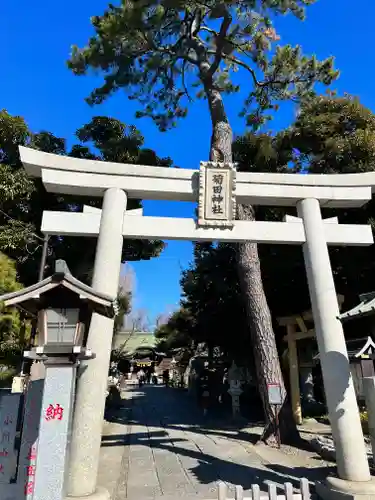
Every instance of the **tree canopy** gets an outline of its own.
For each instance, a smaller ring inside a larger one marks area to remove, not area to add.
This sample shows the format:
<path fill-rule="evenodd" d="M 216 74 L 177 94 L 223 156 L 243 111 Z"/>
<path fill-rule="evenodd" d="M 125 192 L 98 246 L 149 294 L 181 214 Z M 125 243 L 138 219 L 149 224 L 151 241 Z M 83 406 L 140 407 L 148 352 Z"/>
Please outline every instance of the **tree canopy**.
<path fill-rule="evenodd" d="M 319 62 L 315 56 L 309 57 L 303 55 L 299 46 L 293 47 L 289 45 L 274 47 L 280 38 L 273 25 L 273 20 L 276 16 L 290 13 L 302 20 L 305 15 L 305 8 L 315 0 L 288 0 L 236 1 L 208 0 L 204 2 L 197 0 L 150 0 L 142 1 L 122 0 L 119 5 L 110 4 L 103 14 L 91 18 L 95 34 L 84 49 L 74 46 L 68 66 L 78 75 L 86 74 L 89 69 L 100 70 L 104 73 L 104 84 L 93 91 L 87 99 L 90 104 L 99 104 L 107 97 L 120 89 L 125 89 L 131 99 L 138 100 L 141 105 L 137 116 L 150 116 L 162 131 L 176 124 L 176 120 L 187 115 L 189 103 L 194 97 L 201 98 L 205 96 L 209 86 L 227 94 L 239 92 L 240 88 L 235 73 L 239 71 L 246 72 L 249 78 L 249 92 L 245 95 L 241 112 L 249 124 L 259 127 L 268 117 L 267 112 L 275 108 L 275 101 L 301 98 L 318 81 L 328 84 L 337 77 L 332 58 Z"/>
<path fill-rule="evenodd" d="M 172 163 L 171 158 L 159 158 L 155 152 L 143 147 L 144 139 L 140 132 L 134 127 L 112 118 L 97 116 L 77 130 L 76 135 L 80 142 L 74 145 L 70 151 L 66 149 L 66 141 L 46 131 L 35 133 L 31 132 L 22 117 L 13 116 L 3 109 L 0 115 L 0 250 L 16 260 L 18 273 L 23 283 L 28 285 L 36 281 L 41 253 L 43 236 L 39 230 L 43 210 L 79 211 L 84 203 L 100 208 L 101 200 L 93 198 L 87 199 L 80 197 L 56 195 L 45 191 L 40 179 L 32 179 L 27 176 L 20 161 L 18 150 L 20 144 L 47 152 L 62 155 L 116 162 L 139 163 L 169 167 Z M 67 237 L 50 237 L 49 242 L 49 260 L 60 258 L 66 260 L 72 272 L 77 278 L 89 281 L 95 256 L 96 238 L 89 239 L 84 246 L 79 238 Z M 124 240 L 122 261 L 145 259 L 158 255 L 165 245 L 160 241 Z M 128 208 L 136 208 L 142 205 L 140 200 L 129 200 Z"/>
<path fill-rule="evenodd" d="M 193 335 L 194 319 L 190 310 L 182 307 L 182 308 L 172 313 L 167 322 L 157 327 L 155 335 L 158 340 L 158 348 L 160 351 L 168 353 L 172 349 L 184 347 L 192 347 Z"/>
<path fill-rule="evenodd" d="M 0 374 L 0 386 L 3 379 L 13 375 L 13 371 L 19 364 L 22 357 L 22 353 L 25 347 L 29 332 L 30 332 L 29 325 L 16 309 L 6 310 L 0 302 L 0 368 L 7 367 L 6 371 Z M 15 262 L 8 258 L 7 256 L 0 252 L 0 296 L 6 293 L 15 292 L 23 287 L 17 280 L 17 274 Z"/>
<path fill-rule="evenodd" d="M 238 138 L 233 145 L 234 156 L 241 170 L 245 164 L 248 170 L 274 172 L 354 173 L 361 171 L 374 171 L 375 115 L 361 104 L 358 99 L 350 96 L 338 97 L 329 95 L 315 97 L 303 103 L 294 122 L 289 128 L 274 135 L 254 134 L 250 133 Z M 192 265 L 183 273 L 181 281 L 183 296 L 181 304 L 189 318 L 189 328 L 183 330 L 194 340 L 216 344 L 235 358 L 241 359 L 241 354 L 246 351 L 241 344 L 241 332 L 246 329 L 243 300 L 236 278 L 236 265 L 231 245 L 218 244 L 196 245 Z M 260 245 L 260 250 L 263 283 L 275 326 L 277 317 L 295 314 L 310 308 L 310 304 L 305 270 L 301 248 L 296 246 Z M 375 270 L 372 247 L 339 247 L 330 249 L 330 253 L 337 291 L 345 296 L 347 308 L 358 302 L 358 294 L 374 290 Z M 341 223 L 372 223 L 375 218 L 375 206 L 372 200 L 365 207 L 358 209 L 327 211 L 326 216 L 338 216 Z M 257 218 L 264 220 L 280 220 L 289 210 L 257 207 Z M 172 317 L 170 322 L 163 326 L 164 337 L 178 337 L 178 324 Z M 348 324 L 346 328 L 350 335 L 349 329 L 355 325 Z"/>
<path fill-rule="evenodd" d="M 318 96 L 303 103 L 298 116 L 292 127 L 285 132 L 284 139 L 296 151 L 295 162 L 297 169 L 313 173 L 357 173 L 375 170 L 375 115 L 354 96 L 346 95 L 341 97 L 328 95 Z M 329 249 L 334 272 L 336 287 L 347 299 L 347 304 L 353 305 L 358 299 L 358 294 L 374 290 L 375 271 L 372 247 L 339 247 Z M 336 210 L 322 210 L 325 217 L 338 216 L 340 223 L 370 224 L 375 232 L 375 202 L 373 198 L 369 203 L 358 209 Z"/>

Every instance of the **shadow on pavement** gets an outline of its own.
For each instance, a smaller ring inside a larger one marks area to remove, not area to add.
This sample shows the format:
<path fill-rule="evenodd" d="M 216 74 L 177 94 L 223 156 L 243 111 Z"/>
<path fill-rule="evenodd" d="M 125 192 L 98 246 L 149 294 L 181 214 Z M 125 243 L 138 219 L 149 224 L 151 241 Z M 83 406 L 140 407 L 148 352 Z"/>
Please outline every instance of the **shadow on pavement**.
<path fill-rule="evenodd" d="M 180 457 L 188 457 L 193 460 L 196 465 L 189 467 L 189 473 L 195 476 L 199 483 L 203 485 L 216 482 L 220 480 L 228 483 L 241 485 L 245 491 L 250 489 L 252 484 L 259 484 L 264 491 L 268 482 L 275 484 L 280 488 L 284 482 L 291 482 L 295 488 L 299 489 L 299 481 L 301 477 L 305 477 L 312 483 L 327 476 L 335 468 L 323 467 L 310 468 L 306 467 L 291 467 L 277 463 L 265 463 L 257 453 L 257 446 L 247 450 L 248 454 L 248 465 L 244 465 L 209 454 L 193 446 L 183 447 L 183 443 L 189 443 L 188 439 L 169 437 L 168 429 L 203 435 L 207 437 L 214 436 L 251 443 L 258 438 L 258 434 L 252 434 L 235 428 L 228 422 L 212 419 L 206 420 L 193 405 L 186 393 L 179 393 L 170 388 L 148 386 L 141 388 L 135 388 L 127 391 L 132 399 L 125 400 L 123 408 L 118 409 L 109 420 L 124 425 L 124 433 L 104 436 L 102 442 L 102 447 L 123 446 L 127 441 L 128 426 L 144 427 L 145 432 L 136 432 L 131 434 L 131 445 L 146 446 L 156 450 L 163 450 Z"/>

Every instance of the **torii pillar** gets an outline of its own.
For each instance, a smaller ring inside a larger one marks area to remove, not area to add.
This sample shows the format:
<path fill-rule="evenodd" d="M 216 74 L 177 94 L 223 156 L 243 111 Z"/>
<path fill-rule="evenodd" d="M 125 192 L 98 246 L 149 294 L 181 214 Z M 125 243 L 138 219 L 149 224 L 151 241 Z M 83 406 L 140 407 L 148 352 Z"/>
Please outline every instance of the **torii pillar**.
<path fill-rule="evenodd" d="M 326 499 L 367 494 L 366 498 L 375 495 L 375 486 L 371 479 L 364 440 L 350 367 L 342 324 L 339 318 L 340 314 L 328 249 L 325 237 L 319 201 L 309 197 L 297 203 L 297 211 L 303 222 L 306 240 L 303 246 L 303 251 L 313 314 L 317 341 L 319 349 L 325 392 L 336 452 L 337 469 L 339 478 L 328 477 L 325 484 L 316 486 L 318 494 Z"/>
<path fill-rule="evenodd" d="M 79 371 L 70 450 L 70 458 L 68 484 L 68 495 L 71 497 L 109 500 L 110 496 L 108 491 L 97 487 L 100 445 L 102 436 L 105 394 L 110 360 L 114 319 L 107 318 L 93 312 L 86 346 L 96 353 L 96 358 L 87 362 L 82 362 Z M 96 290 L 116 297 L 118 292 L 123 242 L 123 222 L 127 201 L 127 195 L 122 189 L 110 188 L 104 194 L 95 261 L 92 287 Z"/>

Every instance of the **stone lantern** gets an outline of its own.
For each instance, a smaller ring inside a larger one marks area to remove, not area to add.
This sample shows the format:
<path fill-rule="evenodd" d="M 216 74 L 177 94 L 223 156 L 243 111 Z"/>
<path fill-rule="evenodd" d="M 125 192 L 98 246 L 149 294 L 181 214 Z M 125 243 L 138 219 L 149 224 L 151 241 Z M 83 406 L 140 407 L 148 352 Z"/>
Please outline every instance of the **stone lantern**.
<path fill-rule="evenodd" d="M 0 297 L 6 307 L 18 307 L 38 317 L 38 345 L 24 353 L 25 358 L 45 363 L 45 376 L 41 406 L 33 409 L 39 413 L 39 424 L 36 433 L 36 440 L 31 443 L 21 443 L 20 464 L 21 469 L 33 472 L 22 479 L 24 491 L 35 500 L 44 500 L 48 498 L 62 500 L 65 495 L 65 483 L 67 463 L 67 454 L 71 430 L 77 366 L 80 361 L 92 359 L 95 355 L 85 344 L 92 311 L 112 318 L 116 313 L 115 299 L 101 294 L 73 277 L 70 273 L 64 261 L 57 261 L 53 275 L 27 288 Z"/>
<path fill-rule="evenodd" d="M 230 387 L 228 392 L 232 398 L 232 414 L 235 419 L 241 416 L 240 409 L 240 397 L 242 393 L 241 382 L 241 374 L 239 369 L 233 360 L 231 367 L 228 372 L 228 379 Z"/>

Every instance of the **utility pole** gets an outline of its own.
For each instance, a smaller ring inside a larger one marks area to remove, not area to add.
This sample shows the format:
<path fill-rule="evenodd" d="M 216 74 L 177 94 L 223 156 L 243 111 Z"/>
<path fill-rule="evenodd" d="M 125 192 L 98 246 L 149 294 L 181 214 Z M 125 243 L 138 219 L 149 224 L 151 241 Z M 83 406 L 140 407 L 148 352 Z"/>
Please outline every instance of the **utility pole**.
<path fill-rule="evenodd" d="M 48 249 L 49 235 L 45 234 L 43 242 L 42 256 L 41 257 L 39 270 L 38 281 L 42 281 L 44 277 L 44 273 L 47 259 Z"/>

